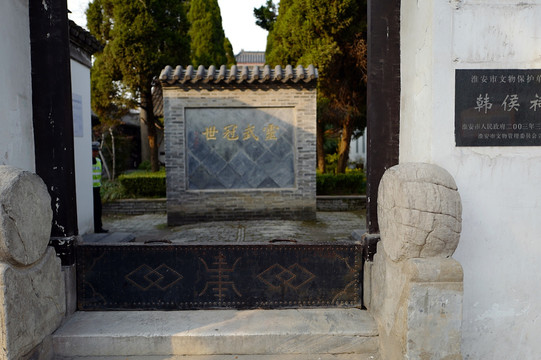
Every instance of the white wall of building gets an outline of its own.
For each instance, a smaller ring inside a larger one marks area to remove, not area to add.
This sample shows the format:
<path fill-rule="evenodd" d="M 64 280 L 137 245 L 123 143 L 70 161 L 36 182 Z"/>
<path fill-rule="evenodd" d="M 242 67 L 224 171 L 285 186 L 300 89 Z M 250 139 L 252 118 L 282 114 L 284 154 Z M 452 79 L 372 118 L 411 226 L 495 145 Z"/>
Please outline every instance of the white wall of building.
<path fill-rule="evenodd" d="M 401 18 L 402 85 L 401 106 L 400 162 L 416 161 L 434 163 L 448 170 L 456 180 L 463 203 L 463 229 L 459 246 L 454 256 L 464 267 L 464 295 L 462 352 L 465 359 L 538 359 L 541 355 L 541 253 L 541 147 L 456 147 L 454 135 L 454 83 L 455 69 L 514 69 L 541 68 L 541 5 L 539 1 L 507 0 L 421 0 L 402 1 Z"/>
<path fill-rule="evenodd" d="M 363 135 L 355 139 L 352 139 L 350 143 L 349 160 L 350 162 L 361 163 L 366 166 L 367 146 L 366 130 L 365 128 Z"/>
<path fill-rule="evenodd" d="M 93 232 L 93 216 L 92 169 L 92 153 L 91 146 L 92 136 L 91 117 L 90 94 L 90 69 L 75 60 L 70 60 L 71 72 L 72 100 L 73 109 L 74 129 L 74 154 L 75 164 L 76 186 L 77 210 L 79 234 L 83 234 Z"/>
<path fill-rule="evenodd" d="M 30 42 L 29 20 L 28 13 L 28 1 L 22 0 L 2 1 L 0 15 L 0 73 L 0 165 L 10 165 L 30 171 L 35 171 L 35 163 L 32 116 L 32 105 Z"/>

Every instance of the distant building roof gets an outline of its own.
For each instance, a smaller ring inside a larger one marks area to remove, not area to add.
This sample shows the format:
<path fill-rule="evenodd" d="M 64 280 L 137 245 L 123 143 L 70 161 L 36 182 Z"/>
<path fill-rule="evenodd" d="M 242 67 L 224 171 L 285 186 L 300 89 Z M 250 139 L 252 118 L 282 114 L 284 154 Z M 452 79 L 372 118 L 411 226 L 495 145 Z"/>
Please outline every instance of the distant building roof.
<path fill-rule="evenodd" d="M 259 51 L 247 51 L 241 50 L 235 57 L 238 66 L 239 65 L 264 65 L 266 62 L 265 56 L 265 52 Z"/>
<path fill-rule="evenodd" d="M 212 65 L 207 69 L 201 64 L 196 71 L 192 65 L 185 68 L 178 66 L 174 69 L 170 66 L 165 67 L 160 74 L 159 79 L 163 86 L 168 86 L 178 84 L 186 86 L 198 84 L 240 84 L 301 83 L 309 83 L 317 80 L 318 76 L 317 70 L 312 64 L 305 68 L 300 65 L 295 68 L 288 64 L 284 69 L 279 65 L 272 69 L 269 65 L 261 66 L 238 66 L 234 65 L 228 70 L 224 64 L 219 69 Z"/>

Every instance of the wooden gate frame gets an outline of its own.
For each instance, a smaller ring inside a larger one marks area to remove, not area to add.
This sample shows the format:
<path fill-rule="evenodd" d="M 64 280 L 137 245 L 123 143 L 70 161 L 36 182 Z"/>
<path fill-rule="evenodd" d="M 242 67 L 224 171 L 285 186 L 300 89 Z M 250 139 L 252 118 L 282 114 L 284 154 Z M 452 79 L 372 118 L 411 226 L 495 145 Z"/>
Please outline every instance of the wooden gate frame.
<path fill-rule="evenodd" d="M 379 234 L 379 228 L 377 216 L 377 204 L 379 183 L 386 169 L 398 164 L 399 156 L 400 102 L 401 87 L 400 76 L 400 0 L 368 0 L 368 74 L 367 97 L 367 136 L 368 140 L 367 159 L 367 229 L 370 234 Z"/>

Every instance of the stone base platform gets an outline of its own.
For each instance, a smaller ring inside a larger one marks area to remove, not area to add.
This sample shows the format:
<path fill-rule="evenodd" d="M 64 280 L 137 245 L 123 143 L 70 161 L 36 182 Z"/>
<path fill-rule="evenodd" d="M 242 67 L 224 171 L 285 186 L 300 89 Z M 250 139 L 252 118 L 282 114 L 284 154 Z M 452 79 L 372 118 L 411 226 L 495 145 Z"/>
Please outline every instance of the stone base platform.
<path fill-rule="evenodd" d="M 331 354 L 317 355 L 311 354 L 305 355 L 299 354 L 289 355 L 280 354 L 276 355 L 205 355 L 183 356 L 185 355 L 171 356 L 115 356 L 67 357 L 55 357 L 55 360 L 378 360 L 381 358 L 376 354 L 343 354 L 335 355 Z"/>
<path fill-rule="evenodd" d="M 60 360 L 84 359 L 89 360 L 107 359 L 154 360 L 178 359 L 189 360 L 245 360 L 249 359 L 268 360 L 314 360 L 359 360 L 378 359 L 378 331 L 375 322 L 366 311 L 355 309 L 292 309 L 288 310 L 250 310 L 240 311 L 232 310 L 119 312 L 77 312 L 55 333 L 53 338 L 55 359 Z"/>
<path fill-rule="evenodd" d="M 212 238 L 212 242 L 235 243 L 266 243 L 274 239 L 293 239 L 300 243 L 305 242 L 311 243 L 318 242 L 351 241 L 351 232 L 365 227 L 366 220 L 363 212 L 317 212 L 315 221 L 267 220 L 218 221 L 172 227 L 166 226 L 167 220 L 165 214 L 149 214 L 130 216 L 104 216 L 103 221 L 103 226 L 110 231 L 106 234 L 83 234 L 83 243 L 97 243 L 102 244 L 109 243 L 130 242 L 143 243 L 150 240 L 164 240 L 179 244 L 195 244 L 206 243 Z M 116 236 L 115 233 L 123 233 Z"/>

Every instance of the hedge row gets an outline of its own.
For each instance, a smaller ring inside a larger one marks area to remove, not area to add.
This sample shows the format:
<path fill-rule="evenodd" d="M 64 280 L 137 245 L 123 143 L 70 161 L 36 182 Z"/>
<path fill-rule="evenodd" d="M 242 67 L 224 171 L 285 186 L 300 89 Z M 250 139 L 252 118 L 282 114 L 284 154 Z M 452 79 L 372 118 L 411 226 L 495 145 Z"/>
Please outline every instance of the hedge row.
<path fill-rule="evenodd" d="M 118 179 L 123 188 L 127 197 L 166 197 L 166 175 L 164 170 L 155 173 L 143 171 L 138 171 L 121 175 Z M 366 188 L 366 179 L 364 173 L 360 171 L 353 171 L 343 174 L 316 174 L 317 195 L 342 195 L 365 194 Z"/>
<path fill-rule="evenodd" d="M 164 169 L 158 172 L 137 171 L 119 176 L 118 179 L 128 195 L 135 197 L 166 197 L 166 174 Z"/>
<path fill-rule="evenodd" d="M 363 195 L 366 191 L 366 181 L 365 174 L 360 171 L 352 171 L 352 172 L 341 174 L 317 174 L 316 179 L 317 195 Z"/>

